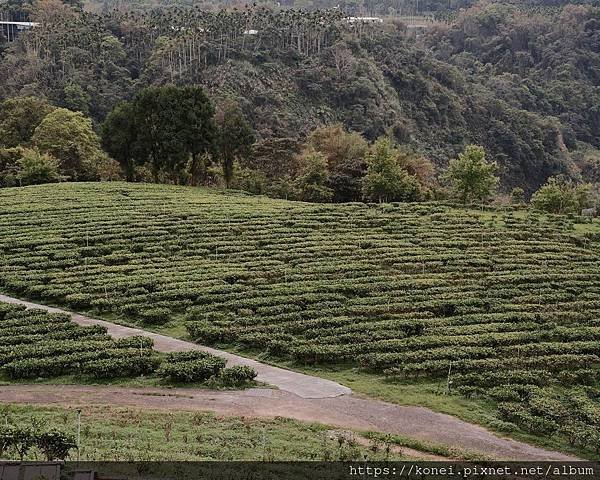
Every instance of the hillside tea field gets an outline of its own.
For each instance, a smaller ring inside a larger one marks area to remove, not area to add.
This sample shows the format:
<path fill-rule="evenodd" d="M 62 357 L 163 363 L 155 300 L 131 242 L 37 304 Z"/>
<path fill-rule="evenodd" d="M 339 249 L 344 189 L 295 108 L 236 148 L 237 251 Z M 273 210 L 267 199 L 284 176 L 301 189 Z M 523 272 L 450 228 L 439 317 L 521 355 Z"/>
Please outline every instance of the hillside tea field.
<path fill-rule="evenodd" d="M 43 186 L 0 190 L 0 291 L 151 325 L 184 322 L 192 338 L 203 344 L 227 344 L 260 350 L 304 364 L 350 363 L 397 378 L 446 377 L 450 368 L 455 389 L 467 395 L 487 395 L 498 402 L 501 419 L 538 434 L 562 433 L 573 445 L 600 450 L 600 410 L 598 406 L 600 357 L 600 223 L 576 223 L 572 220 L 523 211 L 492 212 L 455 208 L 439 204 L 327 205 L 298 203 L 191 188 L 111 183 Z"/>
<path fill-rule="evenodd" d="M 54 377 L 73 374 L 83 374 L 98 378 L 107 378 L 133 376 L 150 373 L 156 368 L 159 362 L 152 350 L 152 340 L 145 337 L 132 337 L 115 341 L 108 336 L 105 328 L 97 325 L 91 326 L 80 326 L 74 323 L 68 314 L 49 313 L 44 310 L 25 310 L 24 307 L 0 302 L 0 373 L 12 379 L 34 379 L 40 377 Z"/>

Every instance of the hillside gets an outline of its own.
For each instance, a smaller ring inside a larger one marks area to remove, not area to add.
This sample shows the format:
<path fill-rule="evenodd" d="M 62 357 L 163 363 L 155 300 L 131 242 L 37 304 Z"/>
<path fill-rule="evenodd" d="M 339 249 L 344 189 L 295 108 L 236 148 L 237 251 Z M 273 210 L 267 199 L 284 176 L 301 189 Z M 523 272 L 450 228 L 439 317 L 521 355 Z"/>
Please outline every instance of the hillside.
<path fill-rule="evenodd" d="M 500 166 L 503 192 L 520 185 L 529 195 L 552 175 L 564 173 L 577 180 L 598 181 L 600 165 L 599 72 L 600 8 L 589 5 L 566 5 L 562 2 L 546 2 L 557 8 L 550 11 L 521 8 L 513 2 L 453 2 L 453 8 L 472 7 L 417 35 L 392 17 L 382 25 L 350 26 L 339 11 L 271 10 L 261 7 L 214 12 L 175 6 L 151 11 L 136 7 L 104 10 L 101 14 L 82 13 L 68 8 L 57 8 L 48 0 L 31 17 L 43 21 L 43 26 L 22 34 L 16 43 L 0 45 L 0 99 L 31 94 L 49 99 L 54 104 L 86 113 L 99 125 L 121 100 L 129 99 L 147 85 L 200 84 L 217 106 L 232 100 L 239 105 L 257 133 L 257 151 L 268 150 L 277 141 L 301 140 L 316 127 L 337 122 L 371 140 L 385 134 L 433 160 L 440 170 L 469 143 L 481 144 Z M 250 27 L 258 33 L 250 35 L 243 34 Z"/>
<path fill-rule="evenodd" d="M 475 399 L 486 398 L 497 408 L 497 430 L 532 433 L 578 447 L 589 456 L 597 447 L 600 350 L 600 223 L 519 211 L 472 210 L 437 204 L 307 204 L 194 188 L 112 183 L 104 184 L 65 184 L 0 190 L 0 291 L 181 334 L 202 343 L 265 353 L 275 361 L 293 361 L 296 366 L 320 364 L 324 369 L 347 364 L 404 383 L 429 379 L 444 385 L 450 374 L 452 391 Z"/>
<path fill-rule="evenodd" d="M 272 7 L 276 5 L 291 8 L 307 9 L 340 8 L 344 11 L 354 15 L 376 14 L 380 15 L 397 14 L 404 15 L 435 14 L 439 16 L 450 15 L 477 4 L 479 0 L 380 0 L 376 2 L 359 2 L 344 0 L 340 1 L 324 0 L 285 0 L 281 2 L 270 1 L 264 2 Z M 494 0 L 500 3 L 516 6 L 527 9 L 548 10 L 560 8 L 568 4 L 584 5 L 594 4 L 595 0 Z M 195 0 L 134 0 L 127 3 L 138 9 L 149 9 L 174 5 L 187 6 L 195 6 L 199 4 L 204 8 L 213 8 L 227 6 L 227 2 L 223 1 L 204 2 Z M 68 0 L 73 4 L 81 4 L 83 8 L 93 11 L 108 10 L 122 6 L 122 0 Z M 244 1 L 239 3 L 246 4 L 253 3 Z"/>

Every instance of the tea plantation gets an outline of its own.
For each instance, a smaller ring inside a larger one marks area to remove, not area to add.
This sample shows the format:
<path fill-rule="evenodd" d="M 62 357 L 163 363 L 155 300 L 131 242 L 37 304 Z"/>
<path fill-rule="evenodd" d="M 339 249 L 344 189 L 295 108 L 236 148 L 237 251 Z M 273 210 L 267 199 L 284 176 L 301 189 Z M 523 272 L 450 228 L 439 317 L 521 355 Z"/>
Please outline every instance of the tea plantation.
<path fill-rule="evenodd" d="M 153 340 L 144 336 L 135 336 L 114 340 L 107 334 L 105 326 L 80 326 L 72 321 L 70 315 L 63 313 L 52 313 L 39 309 L 26 309 L 22 306 L 0 302 L 0 376 L 12 380 L 35 379 L 52 379 L 63 376 L 71 376 L 78 380 L 97 379 L 120 379 L 152 375 L 172 384 L 181 384 L 209 382 L 212 387 L 250 387 L 257 373 L 251 368 L 246 366 L 226 367 L 226 361 L 222 358 L 200 351 L 173 352 L 163 356 L 153 351 Z"/>
<path fill-rule="evenodd" d="M 150 373 L 158 367 L 160 360 L 152 351 L 152 340 L 146 337 L 132 337 L 118 340 L 114 340 L 106 334 L 105 328 L 98 326 L 80 326 L 72 322 L 70 316 L 66 314 L 48 313 L 43 310 L 25 310 L 22 306 L 0 303 L 0 373 L 12 379 L 34 379 L 40 377 L 56 377 L 64 375 L 86 375 L 97 378 L 132 377 Z"/>
<path fill-rule="evenodd" d="M 485 396 L 498 402 L 498 414 L 508 429 L 512 424 L 539 435 L 562 435 L 569 443 L 592 451 L 600 449 L 600 224 L 518 210 L 497 211 L 465 209 L 439 204 L 332 205 L 308 204 L 182 187 L 114 183 L 54 185 L 0 190 L 0 291 L 149 325 L 183 323 L 192 338 L 206 345 L 234 345 L 304 364 L 348 363 L 398 379 L 445 377 L 451 372 L 454 390 L 469 396 Z"/>

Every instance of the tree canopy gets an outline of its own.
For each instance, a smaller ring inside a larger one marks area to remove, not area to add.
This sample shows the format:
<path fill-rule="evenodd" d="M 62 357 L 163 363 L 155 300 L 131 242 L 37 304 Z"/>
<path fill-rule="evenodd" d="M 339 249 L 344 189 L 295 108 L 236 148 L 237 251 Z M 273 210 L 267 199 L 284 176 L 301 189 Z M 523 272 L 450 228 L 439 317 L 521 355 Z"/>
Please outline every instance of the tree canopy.
<path fill-rule="evenodd" d="M 255 140 L 254 132 L 241 111 L 234 103 L 229 102 L 217 113 L 218 141 L 218 154 L 221 160 L 223 168 L 223 173 L 227 187 L 230 187 L 233 176 L 234 161 L 247 158 L 250 154 L 252 146 Z"/>
<path fill-rule="evenodd" d="M 565 174 L 577 181 L 591 181 L 598 170 L 588 162 L 600 149 L 599 91 L 600 73 L 600 8 L 591 2 L 539 1 L 419 0 L 418 11 L 437 11 L 439 21 L 417 36 L 394 16 L 418 10 L 413 0 L 402 0 L 386 6 L 372 3 L 343 3 L 335 10 L 312 9 L 328 5 L 325 1 L 302 3 L 308 10 L 285 8 L 293 4 L 284 1 L 281 8 L 249 5 L 238 8 L 190 8 L 183 2 L 151 2 L 154 8 L 145 8 L 144 2 L 119 6 L 107 0 L 99 13 L 87 13 L 58 0 L 12 3 L 11 12 L 41 22 L 40 26 L 20 34 L 0 55 L 0 99 L 37 96 L 57 106 L 83 112 L 98 126 L 123 101 L 130 102 L 145 89 L 176 85 L 199 86 L 214 106 L 235 103 L 257 139 L 252 151 L 271 163 L 267 177 L 280 170 L 277 183 L 294 170 L 293 159 L 302 146 L 282 155 L 280 167 L 268 157 L 282 145 L 296 145 L 317 128 L 336 124 L 370 142 L 386 135 L 418 156 L 432 161 L 438 172 L 469 143 L 484 146 L 488 158 L 498 164 L 499 188 L 506 193 L 519 185 L 528 197 L 551 176 Z M 206 180 L 209 146 L 186 143 L 173 132 L 161 139 L 160 166 L 154 164 L 154 175 L 172 181 L 199 183 Z M 328 187 L 333 189 L 335 202 L 361 198 L 361 188 L 357 182 L 367 166 L 348 150 L 344 162 L 326 152 L 327 146 L 315 147 L 327 156 Z M 145 151 L 131 152 L 105 144 L 129 175 L 152 155 L 150 143 L 138 138 Z M 349 22 L 345 17 L 353 12 L 378 12 L 383 7 L 392 19 L 381 23 Z M 177 110 L 182 117 L 185 111 L 165 104 L 161 114 Z M 244 155 L 247 167 L 260 161 Z M 147 108 L 163 100 L 147 98 Z M 209 132 L 187 139 L 206 140 Z M 186 178 L 174 179 L 175 174 L 185 170 Z M 148 124 L 143 134 L 149 135 L 154 125 Z M 190 117 L 181 126 L 194 126 Z M 347 137 L 337 146 L 342 153 Z"/>
<path fill-rule="evenodd" d="M 465 148 L 464 153 L 459 154 L 458 158 L 450 161 L 446 177 L 449 181 L 453 192 L 458 199 L 463 203 L 474 202 L 482 202 L 488 200 L 494 191 L 498 183 L 499 178 L 495 175 L 498 168 L 494 162 L 487 161 L 484 148 L 476 145 L 470 145 Z"/>
<path fill-rule="evenodd" d="M 109 162 L 101 147 L 99 138 L 92 128 L 91 120 L 87 118 L 80 112 L 75 112 L 62 108 L 57 108 L 47 115 L 36 128 L 30 141 L 43 153 L 46 153 L 59 160 L 62 172 L 73 180 L 92 180 L 99 179 L 103 163 Z"/>
<path fill-rule="evenodd" d="M 187 180 L 180 177 L 183 172 L 192 176 L 192 183 L 196 184 L 204 170 L 199 165 L 201 155 L 214 151 L 216 132 L 213 118 L 214 110 L 209 100 L 201 88 L 196 86 L 177 87 L 172 85 L 161 87 L 150 87 L 140 91 L 132 101 L 119 104 L 108 116 L 102 127 L 102 142 L 107 150 L 122 166 L 128 179 L 133 180 L 136 165 L 150 164 L 154 181 L 158 181 L 162 174 L 177 183 Z M 188 172 L 187 166 L 191 161 L 191 165 Z"/>
<path fill-rule="evenodd" d="M 27 97 L 16 97 L 5 100 L 0 106 L 0 146 L 7 148 L 15 147 L 19 145 L 28 143 L 31 139 L 37 127 L 47 115 L 56 108 L 49 104 L 46 100 L 31 96 Z"/>
<path fill-rule="evenodd" d="M 576 184 L 563 178 L 557 177 L 552 177 L 532 196 L 531 203 L 536 209 L 556 214 L 562 214 L 567 213 L 576 214 L 580 214 L 583 209 L 590 206 L 590 198 L 591 186 L 588 184 Z"/>
<path fill-rule="evenodd" d="M 399 151 L 392 144 L 388 138 L 380 138 L 373 146 L 367 161 L 368 166 L 366 174 L 363 180 L 363 194 L 364 198 L 371 201 L 384 202 L 417 200 L 420 196 L 420 187 L 416 177 L 410 174 L 399 162 Z"/>

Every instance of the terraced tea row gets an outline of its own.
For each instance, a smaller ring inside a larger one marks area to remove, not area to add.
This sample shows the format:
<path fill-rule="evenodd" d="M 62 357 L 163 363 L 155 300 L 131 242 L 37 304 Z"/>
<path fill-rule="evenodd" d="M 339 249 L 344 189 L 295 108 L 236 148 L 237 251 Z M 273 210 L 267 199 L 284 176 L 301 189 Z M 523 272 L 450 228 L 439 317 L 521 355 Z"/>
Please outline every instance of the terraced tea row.
<path fill-rule="evenodd" d="M 455 375 L 461 390 L 470 395 L 482 393 L 481 383 L 492 377 L 508 387 L 501 399 L 526 403 L 535 392 L 514 387 L 525 384 L 547 389 L 588 385 L 582 394 L 596 409 L 600 348 L 600 224 L 576 224 L 569 218 L 543 216 L 534 212 L 460 209 L 439 204 L 343 205 L 303 204 L 184 188 L 117 184 L 79 184 L 0 191 L 0 287 L 8 292 L 153 324 L 184 322 L 193 338 L 204 344 L 235 344 L 308 363 L 353 363 L 400 378 Z M 523 372 L 537 372 L 540 382 L 525 383 Z M 597 421 L 584 416 L 576 420 L 593 427 Z M 513 376 L 497 377 L 498 372 L 514 372 Z M 516 416 L 507 412 L 505 418 L 515 422 Z M 554 393 L 544 390 L 544 399 Z"/>
<path fill-rule="evenodd" d="M 145 337 L 133 337 L 113 341 L 104 328 L 96 325 L 87 327 L 74 324 L 68 314 L 52 314 L 42 310 L 25 310 L 23 306 L 0 303 L 0 372 L 12 379 L 47 377 L 55 377 L 65 375 L 87 375 L 98 378 L 131 377 L 149 373 L 156 369 L 161 360 L 152 352 L 152 341 Z"/>

